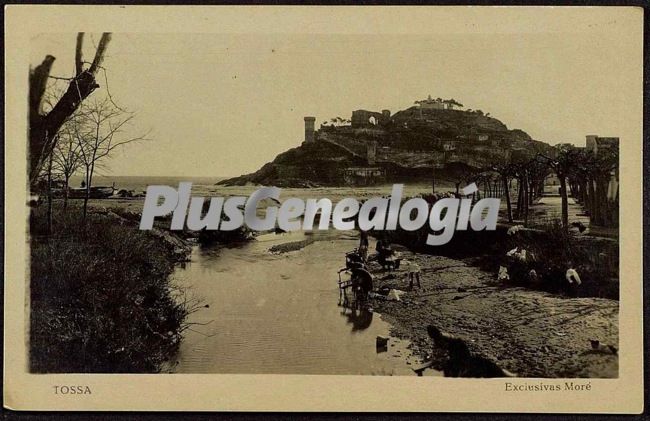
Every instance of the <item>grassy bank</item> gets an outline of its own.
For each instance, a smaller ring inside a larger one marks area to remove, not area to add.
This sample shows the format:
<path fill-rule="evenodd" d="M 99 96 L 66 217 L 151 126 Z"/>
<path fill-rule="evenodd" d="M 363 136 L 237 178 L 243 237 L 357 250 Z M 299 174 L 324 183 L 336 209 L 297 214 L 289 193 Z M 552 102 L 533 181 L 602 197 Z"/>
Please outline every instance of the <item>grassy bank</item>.
<path fill-rule="evenodd" d="M 32 372 L 158 372 L 164 362 L 177 351 L 186 316 L 197 308 L 198 302 L 184 298 L 184 293 L 173 285 L 169 278 L 177 256 L 172 245 L 138 229 L 135 225 L 114 215 L 90 213 L 84 226 L 79 209 L 73 208 L 64 213 L 55 209 L 52 232 L 47 236 L 45 210 L 43 206 L 32 211 L 30 219 L 31 251 L 30 314 L 30 367 Z"/>

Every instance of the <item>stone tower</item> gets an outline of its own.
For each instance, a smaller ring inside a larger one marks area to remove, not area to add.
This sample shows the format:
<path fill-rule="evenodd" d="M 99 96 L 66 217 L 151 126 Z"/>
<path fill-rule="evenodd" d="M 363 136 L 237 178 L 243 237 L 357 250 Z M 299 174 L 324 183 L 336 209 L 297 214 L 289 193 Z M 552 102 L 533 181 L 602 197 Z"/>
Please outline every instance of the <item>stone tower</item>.
<path fill-rule="evenodd" d="M 315 117 L 311 116 L 306 116 L 305 118 L 304 116 L 305 128 L 305 137 L 304 141 L 308 143 L 316 141 L 315 140 Z"/>

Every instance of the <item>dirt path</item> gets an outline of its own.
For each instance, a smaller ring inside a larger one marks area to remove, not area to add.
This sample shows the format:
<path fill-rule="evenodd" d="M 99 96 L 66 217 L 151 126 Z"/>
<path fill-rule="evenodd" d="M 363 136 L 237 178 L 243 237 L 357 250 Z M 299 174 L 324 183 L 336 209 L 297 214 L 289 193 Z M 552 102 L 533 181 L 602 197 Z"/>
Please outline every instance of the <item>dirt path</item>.
<path fill-rule="evenodd" d="M 618 349 L 618 301 L 596 298 L 567 298 L 543 292 L 511 287 L 505 288 L 498 284 L 494 275 L 484 272 L 461 261 L 443 257 L 416 254 L 403 250 L 403 257 L 418 263 L 422 269 L 421 278 L 422 289 L 406 292 L 400 301 L 375 300 L 373 306 L 394 328 L 394 335 L 412 340 L 415 353 L 426 359 L 440 360 L 440 351 L 435 353 L 425 327 L 430 324 L 465 341 L 474 354 L 485 357 L 521 377 L 618 377 L 618 358 L 606 345 L 612 345 Z M 374 262 L 370 267 L 376 278 L 377 287 L 387 286 L 403 290 L 409 290 L 404 270 L 385 272 Z M 602 349 L 593 350 L 590 342 L 593 338 L 600 341 Z"/>

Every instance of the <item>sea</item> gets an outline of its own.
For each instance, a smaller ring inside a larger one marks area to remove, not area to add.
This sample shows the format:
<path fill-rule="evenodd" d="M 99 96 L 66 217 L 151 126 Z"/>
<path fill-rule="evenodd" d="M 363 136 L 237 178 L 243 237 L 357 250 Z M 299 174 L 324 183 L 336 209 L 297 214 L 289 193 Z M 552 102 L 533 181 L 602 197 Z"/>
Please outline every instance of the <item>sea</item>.
<path fill-rule="evenodd" d="M 133 193 L 144 193 L 149 185 L 159 185 L 178 186 L 179 182 L 192 182 L 194 186 L 213 186 L 218 182 L 229 177 L 190 177 L 184 176 L 180 177 L 160 176 L 124 176 L 102 175 L 97 175 L 93 177 L 93 186 L 111 186 L 114 184 L 117 190 L 123 189 L 135 191 Z M 70 183 L 71 187 L 80 187 L 84 176 L 78 175 L 72 177 Z"/>
<path fill-rule="evenodd" d="M 132 191 L 134 194 L 145 193 L 149 185 L 165 185 L 177 188 L 180 182 L 192 182 L 192 196 L 212 197 L 247 196 L 261 187 L 257 185 L 233 186 L 221 186 L 216 183 L 229 177 L 147 176 L 126 176 L 98 175 L 93 178 L 93 186 L 114 186 L 117 191 L 124 189 Z M 281 199 L 292 197 L 296 197 L 304 199 L 313 198 L 328 198 L 335 202 L 347 197 L 354 197 L 358 199 L 387 196 L 391 194 L 393 184 L 379 184 L 379 185 L 360 187 L 351 186 L 331 187 L 296 188 L 282 188 Z M 431 185 L 429 181 L 405 183 L 403 197 L 411 197 L 431 192 Z M 83 176 L 73 176 L 70 181 L 70 187 L 80 187 Z M 436 186 L 441 187 L 440 191 L 452 190 L 453 186 Z"/>

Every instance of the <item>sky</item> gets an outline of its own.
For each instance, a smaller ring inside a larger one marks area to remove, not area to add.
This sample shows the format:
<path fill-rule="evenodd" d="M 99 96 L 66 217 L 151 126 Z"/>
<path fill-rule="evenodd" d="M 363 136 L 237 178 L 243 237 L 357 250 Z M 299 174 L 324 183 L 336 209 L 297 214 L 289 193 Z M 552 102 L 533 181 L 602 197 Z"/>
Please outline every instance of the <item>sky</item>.
<path fill-rule="evenodd" d="M 283 151 L 300 145 L 304 137 L 304 116 L 315 115 L 317 124 L 334 116 L 349 118 L 353 109 L 398 111 L 412 106 L 414 101 L 428 96 L 456 99 L 468 108 L 484 110 L 511 128 L 523 129 L 534 138 L 552 144 L 568 142 L 583 146 L 586 134 L 627 137 L 637 133 L 627 128 L 632 99 L 639 97 L 638 84 L 630 82 L 639 74 L 631 49 L 620 48 L 625 41 L 615 30 L 601 29 L 574 31 L 568 25 L 565 31 L 511 33 L 344 34 L 261 34 L 257 33 L 183 34 L 114 33 L 103 65 L 107 70 L 108 90 L 118 104 L 137 113 L 128 135 L 149 132 L 150 141 L 131 145 L 115 153 L 103 173 L 115 175 L 188 176 L 232 176 L 254 171 Z M 47 53 L 57 57 L 51 75 L 70 78 L 74 70 L 75 33 L 36 35 L 31 41 L 30 64 L 35 67 Z M 84 59 L 91 60 L 99 34 L 87 34 Z M 107 88 L 103 73 L 99 74 L 100 89 L 91 95 L 105 95 Z"/>

